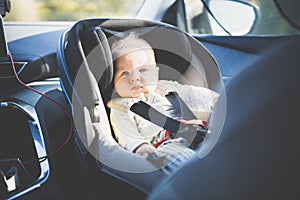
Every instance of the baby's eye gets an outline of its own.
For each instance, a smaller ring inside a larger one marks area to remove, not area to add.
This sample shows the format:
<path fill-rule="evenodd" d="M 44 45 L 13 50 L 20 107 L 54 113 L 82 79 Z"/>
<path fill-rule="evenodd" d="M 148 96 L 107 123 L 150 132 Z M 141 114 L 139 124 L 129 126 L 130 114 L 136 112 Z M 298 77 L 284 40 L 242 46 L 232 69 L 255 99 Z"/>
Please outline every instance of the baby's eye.
<path fill-rule="evenodd" d="M 122 77 L 128 76 L 129 74 L 129 72 L 127 71 L 123 71 L 121 74 Z"/>
<path fill-rule="evenodd" d="M 142 68 L 138 71 L 142 73 L 149 71 L 148 70 L 147 68 L 146 68 Z"/>

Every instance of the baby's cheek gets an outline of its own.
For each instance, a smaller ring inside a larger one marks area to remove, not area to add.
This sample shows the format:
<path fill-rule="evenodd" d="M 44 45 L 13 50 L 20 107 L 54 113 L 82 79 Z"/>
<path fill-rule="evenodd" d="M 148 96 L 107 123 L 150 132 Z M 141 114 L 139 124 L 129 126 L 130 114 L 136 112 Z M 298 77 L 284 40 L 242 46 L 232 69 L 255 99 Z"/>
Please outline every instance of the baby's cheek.
<path fill-rule="evenodd" d="M 148 88 L 143 88 L 143 92 L 144 94 L 148 94 L 149 92 Z"/>
<path fill-rule="evenodd" d="M 156 89 L 156 84 L 152 84 L 154 83 L 147 85 L 146 90 L 147 88 L 147 93 L 152 92 L 154 92 Z M 144 93 L 146 94 L 145 91 Z"/>
<path fill-rule="evenodd" d="M 118 84 L 115 88 L 116 93 L 120 96 L 123 97 L 128 97 L 130 95 L 129 92 L 126 87 L 122 87 L 119 85 Z"/>

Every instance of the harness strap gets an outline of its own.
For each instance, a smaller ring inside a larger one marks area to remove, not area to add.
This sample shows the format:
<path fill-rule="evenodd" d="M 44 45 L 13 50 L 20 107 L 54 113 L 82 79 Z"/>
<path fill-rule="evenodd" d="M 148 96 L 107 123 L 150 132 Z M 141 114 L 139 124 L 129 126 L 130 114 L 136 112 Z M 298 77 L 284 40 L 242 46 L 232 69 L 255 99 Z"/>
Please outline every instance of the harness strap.
<path fill-rule="evenodd" d="M 152 107 L 146 103 L 142 101 L 137 101 L 139 102 L 133 104 L 130 108 L 131 111 L 141 116 L 145 119 L 165 129 L 176 136 L 180 137 L 184 137 L 191 144 L 190 147 L 195 149 L 199 143 L 203 140 L 206 134 L 206 128 L 203 122 L 203 125 L 198 125 L 186 124 L 179 121 L 166 116 Z M 184 102 L 178 95 L 178 94 L 174 92 L 170 92 L 166 97 L 177 110 L 181 115 L 183 117 L 188 120 L 192 119 L 196 119 L 196 117 Z M 164 137 L 163 142 L 166 141 Z"/>
<path fill-rule="evenodd" d="M 197 119 L 197 118 L 189 108 L 186 104 L 176 92 L 170 92 L 166 95 L 165 96 L 174 107 L 183 119 L 188 120 Z"/>
<path fill-rule="evenodd" d="M 180 122 L 167 116 L 166 116 L 152 107 L 148 104 L 142 101 L 137 101 L 139 102 L 134 103 L 130 108 L 131 111 L 141 116 L 145 119 L 173 133 L 177 133 L 187 127 L 187 125 Z"/>

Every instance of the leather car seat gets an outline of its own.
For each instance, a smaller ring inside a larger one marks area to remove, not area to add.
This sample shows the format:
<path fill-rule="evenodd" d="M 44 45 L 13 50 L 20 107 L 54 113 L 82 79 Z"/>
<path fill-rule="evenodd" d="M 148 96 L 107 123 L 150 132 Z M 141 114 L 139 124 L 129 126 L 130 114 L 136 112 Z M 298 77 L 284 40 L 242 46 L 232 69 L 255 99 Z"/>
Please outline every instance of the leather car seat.
<path fill-rule="evenodd" d="M 204 159 L 196 159 L 184 166 L 175 174 L 160 184 L 148 199 L 250 199 L 294 199 L 300 196 L 299 188 L 300 166 L 299 124 L 300 98 L 298 93 L 300 85 L 299 72 L 299 57 L 300 37 L 296 35 L 291 37 L 284 43 L 275 43 L 268 48 L 265 54 L 231 80 L 226 86 L 227 106 L 227 113 L 223 130 L 218 141 L 210 153 Z"/>

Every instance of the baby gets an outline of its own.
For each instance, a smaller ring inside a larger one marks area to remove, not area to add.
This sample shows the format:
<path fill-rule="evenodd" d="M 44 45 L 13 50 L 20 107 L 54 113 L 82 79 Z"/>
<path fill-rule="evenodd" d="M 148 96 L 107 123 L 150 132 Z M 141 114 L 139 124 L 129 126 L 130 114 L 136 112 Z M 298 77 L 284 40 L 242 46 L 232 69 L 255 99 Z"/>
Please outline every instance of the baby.
<path fill-rule="evenodd" d="M 133 34 L 129 34 L 126 38 L 117 41 L 111 46 L 114 63 L 114 76 L 113 80 L 115 91 L 119 97 L 115 98 L 107 103 L 111 110 L 110 118 L 116 139 L 121 146 L 131 152 L 139 154 L 146 157 L 150 154 L 155 153 L 158 146 L 162 144 L 166 140 L 173 140 L 180 143 L 188 148 L 188 145 L 183 138 L 172 139 L 167 131 L 161 127 L 154 124 L 129 110 L 133 104 L 141 100 L 145 102 L 162 113 L 174 119 L 181 120 L 181 122 L 196 124 L 201 120 L 210 120 L 206 117 L 201 119 L 201 113 L 211 112 L 214 104 L 218 97 L 217 93 L 206 88 L 180 84 L 175 81 L 159 80 L 159 68 L 157 67 L 154 52 L 149 43 L 143 39 L 138 37 Z M 169 91 L 175 91 L 182 98 L 198 119 L 191 120 L 187 121 L 183 120 L 176 110 L 165 96 Z"/>

